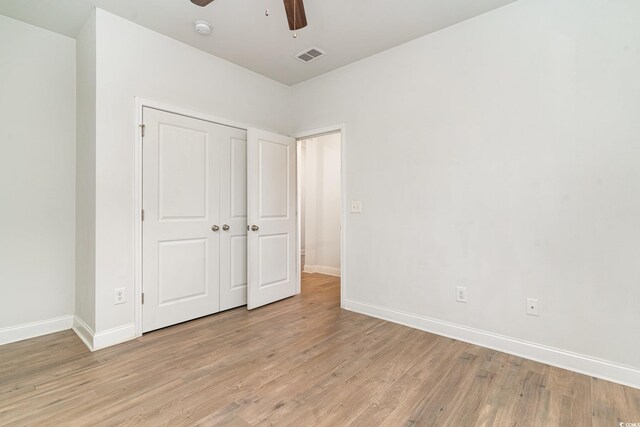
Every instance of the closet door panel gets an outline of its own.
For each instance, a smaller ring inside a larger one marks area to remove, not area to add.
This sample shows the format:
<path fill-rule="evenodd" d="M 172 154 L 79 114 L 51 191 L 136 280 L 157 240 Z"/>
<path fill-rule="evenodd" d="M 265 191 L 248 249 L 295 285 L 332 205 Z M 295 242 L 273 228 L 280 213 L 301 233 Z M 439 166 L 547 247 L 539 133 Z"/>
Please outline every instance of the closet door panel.
<path fill-rule="evenodd" d="M 247 157 L 248 214 L 250 229 L 248 237 L 248 309 L 252 309 L 292 296 L 296 293 L 299 278 L 297 274 L 297 241 L 296 178 L 296 141 L 292 138 L 256 129 L 248 129 Z"/>
<path fill-rule="evenodd" d="M 143 139 L 143 207 L 145 214 L 143 225 L 143 290 L 144 294 L 143 315 L 143 332 L 149 331 L 214 313 L 219 311 L 220 255 L 220 233 L 212 230 L 212 226 L 219 223 L 220 155 L 219 125 L 208 122 L 145 107 L 142 115 L 146 133 Z"/>
<path fill-rule="evenodd" d="M 221 191 L 220 210 L 222 227 L 221 232 L 221 272 L 220 301 L 221 311 L 247 304 L 247 148 L 246 131 L 228 128 L 226 136 L 221 144 L 221 158 L 225 160 L 221 170 Z"/>

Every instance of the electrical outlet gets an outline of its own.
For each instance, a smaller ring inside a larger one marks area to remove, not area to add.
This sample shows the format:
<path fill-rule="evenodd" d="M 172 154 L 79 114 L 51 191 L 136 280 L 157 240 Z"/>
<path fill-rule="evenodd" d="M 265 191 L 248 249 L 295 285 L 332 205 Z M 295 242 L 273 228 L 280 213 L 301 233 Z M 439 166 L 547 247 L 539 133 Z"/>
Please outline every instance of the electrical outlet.
<path fill-rule="evenodd" d="M 456 290 L 456 300 L 457 302 L 466 303 L 468 302 L 467 297 L 467 288 L 465 287 L 457 287 Z"/>
<path fill-rule="evenodd" d="M 126 303 L 124 302 L 126 301 L 125 294 L 125 288 L 118 288 L 114 290 L 114 305 Z"/>
<path fill-rule="evenodd" d="M 352 201 L 351 204 L 351 213 L 362 213 L 362 202 L 360 201 Z"/>
<path fill-rule="evenodd" d="M 531 298 L 527 298 L 527 309 L 526 311 L 527 315 L 535 316 L 539 316 L 539 304 L 538 299 Z"/>

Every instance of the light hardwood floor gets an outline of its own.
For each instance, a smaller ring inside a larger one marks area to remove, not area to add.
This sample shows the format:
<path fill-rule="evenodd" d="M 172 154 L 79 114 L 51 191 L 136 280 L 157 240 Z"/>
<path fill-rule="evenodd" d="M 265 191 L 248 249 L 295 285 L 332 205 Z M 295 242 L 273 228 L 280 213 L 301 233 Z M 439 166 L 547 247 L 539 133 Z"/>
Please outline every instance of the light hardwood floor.
<path fill-rule="evenodd" d="M 373 426 L 377 425 L 490 426 L 618 426 L 620 422 L 640 422 L 640 391 L 626 387 L 339 309 L 339 281 L 332 277 L 315 274 L 304 276 L 302 295 L 250 312 L 240 308 L 150 333 L 134 341 L 90 354 L 71 330 L 0 347 L 0 425 L 212 425 Z"/>

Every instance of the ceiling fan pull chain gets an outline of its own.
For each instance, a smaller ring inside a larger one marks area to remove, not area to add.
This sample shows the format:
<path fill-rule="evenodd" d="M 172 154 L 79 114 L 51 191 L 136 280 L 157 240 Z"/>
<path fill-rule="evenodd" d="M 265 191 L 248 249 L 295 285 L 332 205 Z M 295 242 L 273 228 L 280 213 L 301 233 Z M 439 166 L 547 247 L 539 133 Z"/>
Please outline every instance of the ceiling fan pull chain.
<path fill-rule="evenodd" d="M 296 28 L 296 3 L 298 3 L 294 0 L 293 3 L 293 21 L 294 23 L 293 28 L 294 26 L 293 37 L 294 39 L 297 38 L 297 34 L 295 30 Z"/>

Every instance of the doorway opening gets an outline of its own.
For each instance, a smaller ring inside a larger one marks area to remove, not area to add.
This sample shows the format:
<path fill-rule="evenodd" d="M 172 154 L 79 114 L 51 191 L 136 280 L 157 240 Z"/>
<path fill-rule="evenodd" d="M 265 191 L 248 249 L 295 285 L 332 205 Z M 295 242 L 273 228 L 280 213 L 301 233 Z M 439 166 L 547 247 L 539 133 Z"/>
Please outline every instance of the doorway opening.
<path fill-rule="evenodd" d="M 335 283 L 341 279 L 343 263 L 342 226 L 343 222 L 342 147 L 342 132 L 337 130 L 298 138 L 297 142 L 298 174 L 298 203 L 299 221 L 298 225 L 299 247 L 299 261 L 301 275 L 302 293 L 315 291 L 319 286 L 304 286 L 311 283 Z"/>

